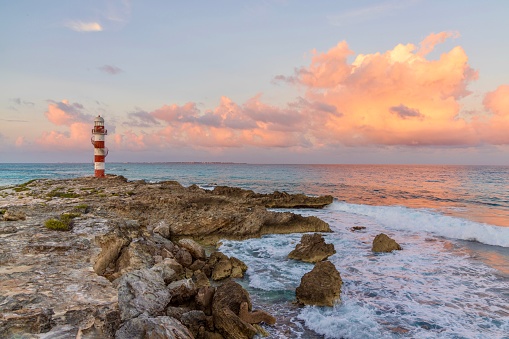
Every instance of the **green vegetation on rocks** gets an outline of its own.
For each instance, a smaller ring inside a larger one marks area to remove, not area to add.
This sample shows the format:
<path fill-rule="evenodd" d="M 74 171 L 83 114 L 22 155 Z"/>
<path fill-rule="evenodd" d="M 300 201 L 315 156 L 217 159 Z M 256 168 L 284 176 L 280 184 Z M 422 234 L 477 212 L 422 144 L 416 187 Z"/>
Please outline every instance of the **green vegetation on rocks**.
<path fill-rule="evenodd" d="M 72 223 L 72 219 L 73 219 L 80 216 L 82 214 L 78 213 L 65 213 L 61 215 L 59 219 L 53 219 L 55 218 L 50 219 L 45 222 L 45 227 L 52 230 L 65 231 L 67 231 L 71 229 Z"/>

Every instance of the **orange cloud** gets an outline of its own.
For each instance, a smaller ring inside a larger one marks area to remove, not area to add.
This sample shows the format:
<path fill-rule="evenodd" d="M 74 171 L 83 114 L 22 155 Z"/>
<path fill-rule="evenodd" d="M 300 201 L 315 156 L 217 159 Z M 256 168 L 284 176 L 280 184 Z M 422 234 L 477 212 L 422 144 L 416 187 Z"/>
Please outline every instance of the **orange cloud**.
<path fill-rule="evenodd" d="M 201 111 L 196 103 L 190 102 L 183 105 L 166 105 L 151 112 L 138 112 L 136 118 L 147 128 L 152 128 L 151 133 L 130 131 L 116 138 L 117 145 L 134 150 L 174 147 L 216 148 L 241 147 L 288 147 L 303 149 L 340 145 L 472 146 L 486 143 L 497 144 L 509 144 L 508 130 L 509 126 L 509 86 L 505 85 L 486 95 L 484 105 L 490 114 L 486 115 L 479 112 L 469 115 L 462 113 L 462 98 L 470 96 L 469 85 L 478 78 L 478 72 L 468 64 L 468 57 L 462 47 L 457 46 L 443 53 L 434 60 L 428 56 L 440 44 L 451 38 L 456 38 L 460 34 L 453 32 L 432 33 L 419 44 L 398 44 L 392 49 L 382 52 L 354 55 L 344 40 L 328 51 L 320 53 L 313 49 L 310 65 L 296 69 L 293 75 L 277 75 L 275 80 L 299 86 L 303 91 L 304 95 L 281 107 L 269 105 L 261 101 L 261 95 L 257 95 L 243 103 L 236 103 L 224 95 L 215 109 Z"/>

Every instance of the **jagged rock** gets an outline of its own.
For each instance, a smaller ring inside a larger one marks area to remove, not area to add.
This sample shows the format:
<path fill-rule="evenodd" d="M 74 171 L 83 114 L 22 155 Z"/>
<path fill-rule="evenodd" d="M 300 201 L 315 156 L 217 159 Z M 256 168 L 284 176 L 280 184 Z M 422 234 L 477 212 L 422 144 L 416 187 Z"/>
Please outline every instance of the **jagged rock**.
<path fill-rule="evenodd" d="M 152 267 L 154 264 L 154 259 L 150 252 L 150 248 L 143 239 L 137 238 L 131 242 L 128 246 L 123 249 L 116 263 L 116 274 L 111 276 L 113 280 L 131 271 Z"/>
<path fill-rule="evenodd" d="M 333 197 L 329 195 L 325 196 L 315 197 L 310 197 L 303 194 L 289 194 L 285 192 L 280 192 L 276 191 L 272 194 L 267 195 L 265 199 L 261 199 L 265 202 L 265 206 L 269 208 L 322 208 L 332 203 L 333 201 Z"/>
<path fill-rule="evenodd" d="M 213 318 L 216 329 L 227 339 L 237 339 L 252 338 L 258 331 L 251 325 L 239 318 L 240 304 L 245 301 L 251 308 L 251 303 L 248 292 L 242 288 L 239 284 L 233 281 L 229 281 L 217 288 L 213 298 L 212 309 Z"/>
<path fill-rule="evenodd" d="M 211 315 L 212 313 L 212 303 L 215 292 L 215 288 L 210 286 L 206 286 L 199 288 L 199 289 L 195 297 L 195 301 L 196 307 L 197 309 L 202 311 L 207 315 Z"/>
<path fill-rule="evenodd" d="M 173 252 L 174 255 L 177 262 L 181 264 L 182 266 L 187 268 L 187 267 L 191 266 L 193 262 L 192 255 L 184 248 L 179 248 Z"/>
<path fill-rule="evenodd" d="M 169 239 L 171 235 L 170 232 L 170 227 L 168 223 L 164 220 L 162 220 L 158 222 L 153 229 L 153 233 L 158 234 L 164 238 Z"/>
<path fill-rule="evenodd" d="M 194 271 L 193 276 L 192 278 L 195 283 L 195 285 L 199 288 L 207 286 L 210 286 L 210 282 L 207 276 L 202 271 L 198 270 L 196 271 Z"/>
<path fill-rule="evenodd" d="M 349 229 L 353 232 L 362 231 L 363 231 L 367 228 L 364 226 L 354 226 Z"/>
<path fill-rule="evenodd" d="M 240 306 L 239 317 L 244 321 L 251 324 L 257 324 L 263 322 L 269 325 L 275 325 L 276 319 L 272 315 L 265 311 L 261 310 L 249 311 L 249 307 L 247 302 L 242 302 Z"/>
<path fill-rule="evenodd" d="M 6 221 L 13 221 L 26 220 L 26 215 L 25 213 L 21 211 L 12 210 L 8 210 L 3 213 L 3 220 Z"/>
<path fill-rule="evenodd" d="M 197 259 L 199 260 L 195 260 L 191 266 L 189 266 L 189 269 L 193 271 L 201 270 L 204 266 L 205 266 L 206 262 L 202 260 Z"/>
<path fill-rule="evenodd" d="M 188 307 L 168 306 L 166 310 L 166 315 L 170 317 L 174 318 L 180 321 L 183 314 L 184 314 L 192 310 L 192 309 Z"/>
<path fill-rule="evenodd" d="M 163 280 L 159 273 L 148 269 L 142 269 L 128 273 L 120 278 L 118 289 L 118 304 L 120 311 L 122 321 L 134 318 L 146 312 L 149 316 L 156 316 L 164 314 L 165 309 L 172 297 Z"/>
<path fill-rule="evenodd" d="M 14 338 L 26 333 L 38 334 L 48 332 L 55 325 L 51 317 L 54 313 L 52 309 L 21 309 L 7 313 L 2 313 L 0 319 L 0 337 L 5 338 Z"/>
<path fill-rule="evenodd" d="M 376 236 L 373 241 L 372 251 L 375 252 L 390 252 L 394 250 L 402 250 L 401 246 L 393 239 L 383 233 L 381 233 Z"/>
<path fill-rule="evenodd" d="M 184 239 L 180 239 L 178 242 L 179 245 L 189 251 L 189 252 L 195 260 L 206 260 L 206 256 L 204 248 L 199 244 L 193 240 L 188 238 Z"/>
<path fill-rule="evenodd" d="M 181 320 L 182 324 L 186 326 L 191 332 L 195 337 L 198 337 L 200 333 L 200 329 L 207 331 L 214 331 L 214 325 L 212 316 L 207 316 L 203 311 L 197 310 L 193 310 L 185 313 L 181 316 Z"/>
<path fill-rule="evenodd" d="M 181 305 L 185 303 L 194 298 L 197 292 L 197 289 L 194 283 L 191 279 L 184 279 L 177 281 L 173 282 L 168 285 L 168 289 L 171 295 L 171 305 Z"/>
<path fill-rule="evenodd" d="M 314 263 L 325 260 L 330 256 L 336 253 L 335 249 L 333 244 L 326 244 L 324 239 L 321 234 L 313 233 L 315 234 L 304 234 L 302 237 L 300 242 L 293 251 L 290 252 L 288 256 L 290 259 L 301 260 L 307 262 Z"/>
<path fill-rule="evenodd" d="M 300 285 L 296 289 L 297 302 L 307 305 L 326 306 L 333 306 L 335 302 L 340 300 L 340 297 L 342 282 L 340 274 L 335 267 L 330 261 L 323 261 L 316 263 L 313 269 L 302 277 Z"/>
<path fill-rule="evenodd" d="M 96 243 L 100 246 L 102 250 L 95 259 L 93 267 L 95 272 L 99 275 L 103 275 L 110 264 L 115 263 L 120 254 L 122 248 L 129 244 L 130 239 L 121 237 L 114 233 L 109 233 L 109 234 L 98 236 L 95 239 Z"/>
<path fill-rule="evenodd" d="M 128 320 L 118 330 L 115 335 L 116 339 L 152 338 L 159 339 L 194 339 L 194 337 L 190 331 L 180 322 L 176 319 L 166 316 L 152 317 L 140 316 L 140 317 Z"/>
<path fill-rule="evenodd" d="M 151 269 L 151 270 L 156 272 L 160 274 L 161 278 L 164 280 L 165 284 L 168 284 L 179 279 L 180 275 L 171 267 L 175 267 L 171 264 L 173 264 L 172 259 L 166 259 L 154 265 Z M 181 268 L 180 264 L 176 263 L 180 266 Z"/>
<path fill-rule="evenodd" d="M 230 256 L 230 261 L 232 265 L 232 268 L 230 276 L 232 278 L 241 278 L 243 277 L 245 272 L 247 271 L 248 267 L 246 264 L 239 259 L 232 256 L 231 258 Z"/>
<path fill-rule="evenodd" d="M 216 262 L 212 271 L 212 274 L 211 278 L 215 281 L 223 280 L 224 279 L 230 277 L 230 276 L 232 272 L 232 265 L 230 260 L 226 257 Z"/>

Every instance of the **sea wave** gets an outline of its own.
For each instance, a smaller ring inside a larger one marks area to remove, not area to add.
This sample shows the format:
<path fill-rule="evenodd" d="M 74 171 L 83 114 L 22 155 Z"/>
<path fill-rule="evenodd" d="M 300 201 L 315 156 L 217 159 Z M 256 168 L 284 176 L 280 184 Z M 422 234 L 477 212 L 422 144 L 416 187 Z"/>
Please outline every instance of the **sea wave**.
<path fill-rule="evenodd" d="M 336 201 L 326 208 L 334 211 L 350 213 L 371 217 L 388 229 L 395 230 L 412 230 L 429 232 L 439 236 L 455 239 L 474 241 L 490 245 L 505 247 L 509 247 L 509 227 L 503 227 L 480 223 L 456 217 L 444 215 L 434 210 L 409 208 L 404 206 L 377 206 L 347 203 Z"/>

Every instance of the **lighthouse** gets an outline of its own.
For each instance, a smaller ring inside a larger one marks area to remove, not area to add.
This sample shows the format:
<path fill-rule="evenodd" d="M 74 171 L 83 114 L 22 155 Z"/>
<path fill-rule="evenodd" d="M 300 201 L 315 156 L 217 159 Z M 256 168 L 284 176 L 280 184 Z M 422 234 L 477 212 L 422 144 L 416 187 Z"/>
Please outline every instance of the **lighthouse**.
<path fill-rule="evenodd" d="M 99 114 L 94 121 L 94 127 L 92 130 L 92 136 L 91 141 L 94 146 L 94 176 L 100 178 L 105 176 L 105 158 L 108 154 L 108 150 L 105 146 L 105 135 L 107 135 L 107 131 L 104 127 L 104 120 Z"/>

